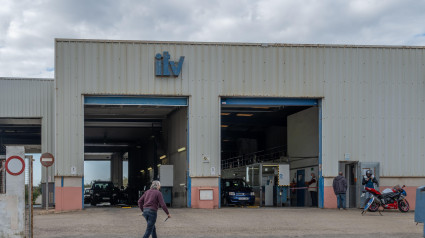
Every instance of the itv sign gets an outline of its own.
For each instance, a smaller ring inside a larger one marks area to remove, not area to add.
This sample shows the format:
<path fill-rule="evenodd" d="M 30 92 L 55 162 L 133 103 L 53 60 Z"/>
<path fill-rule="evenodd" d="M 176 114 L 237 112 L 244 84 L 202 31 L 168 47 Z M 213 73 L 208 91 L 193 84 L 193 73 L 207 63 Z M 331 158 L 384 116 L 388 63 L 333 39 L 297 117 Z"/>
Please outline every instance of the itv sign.
<path fill-rule="evenodd" d="M 171 76 L 178 77 L 181 71 L 183 62 L 184 60 L 184 56 L 180 56 L 179 62 L 175 63 L 174 61 L 170 61 L 170 54 L 166 51 L 164 51 L 162 56 L 160 53 L 156 54 L 155 59 L 155 75 L 158 76 Z"/>

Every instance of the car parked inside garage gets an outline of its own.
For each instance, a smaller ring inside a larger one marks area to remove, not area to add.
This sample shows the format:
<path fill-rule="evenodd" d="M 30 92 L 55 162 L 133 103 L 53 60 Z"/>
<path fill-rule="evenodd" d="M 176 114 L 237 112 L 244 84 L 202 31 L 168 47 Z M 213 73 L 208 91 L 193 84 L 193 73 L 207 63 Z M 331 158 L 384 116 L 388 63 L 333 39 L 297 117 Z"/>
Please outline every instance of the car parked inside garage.
<path fill-rule="evenodd" d="M 221 179 L 221 186 L 222 192 L 221 190 L 222 197 L 221 199 L 222 205 L 254 205 L 255 201 L 255 195 L 252 189 L 243 179 L 237 178 L 231 179 Z"/>
<path fill-rule="evenodd" d="M 116 204 L 117 202 L 119 191 L 118 189 L 114 187 L 113 183 L 109 181 L 94 181 L 90 190 L 90 204 L 94 206 L 100 203 L 107 202 L 108 202 L 112 205 Z"/>

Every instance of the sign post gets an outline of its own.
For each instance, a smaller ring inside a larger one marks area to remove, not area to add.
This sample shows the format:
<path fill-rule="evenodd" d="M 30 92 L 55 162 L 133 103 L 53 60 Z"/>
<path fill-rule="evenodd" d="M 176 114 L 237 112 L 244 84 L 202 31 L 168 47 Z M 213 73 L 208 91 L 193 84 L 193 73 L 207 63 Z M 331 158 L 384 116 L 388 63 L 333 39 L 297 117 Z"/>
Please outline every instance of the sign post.
<path fill-rule="evenodd" d="M 40 158 L 40 161 L 42 165 L 46 168 L 46 205 L 46 210 L 48 210 L 49 204 L 49 194 L 48 189 L 49 185 L 48 176 L 48 167 L 52 166 L 54 162 L 54 156 L 50 153 L 43 153 Z"/>

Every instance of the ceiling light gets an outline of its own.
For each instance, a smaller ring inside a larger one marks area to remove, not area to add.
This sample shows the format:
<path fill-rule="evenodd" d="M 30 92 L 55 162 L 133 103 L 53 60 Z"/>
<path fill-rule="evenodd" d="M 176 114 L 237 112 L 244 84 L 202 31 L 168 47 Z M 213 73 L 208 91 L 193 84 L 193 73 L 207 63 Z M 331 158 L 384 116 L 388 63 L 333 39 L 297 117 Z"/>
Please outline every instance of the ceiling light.
<path fill-rule="evenodd" d="M 226 128 L 230 125 L 221 125 L 222 128 Z"/>
<path fill-rule="evenodd" d="M 150 167 L 146 170 L 151 171 L 152 169 L 152 167 Z"/>
<path fill-rule="evenodd" d="M 161 160 L 167 157 L 165 156 L 167 155 L 164 155 L 160 156 L 160 158 Z"/>
<path fill-rule="evenodd" d="M 146 171 L 144 170 L 140 170 L 141 173 L 144 173 Z"/>
<path fill-rule="evenodd" d="M 253 116 L 253 114 L 249 114 L 240 113 L 236 114 L 237 116 L 242 117 L 249 117 Z"/>
<path fill-rule="evenodd" d="M 157 167 L 160 167 L 161 165 L 162 164 L 158 164 Z"/>
<path fill-rule="evenodd" d="M 231 114 L 232 113 L 228 113 L 222 112 L 221 115 L 223 116 L 227 116 Z"/>
<path fill-rule="evenodd" d="M 178 151 L 178 152 L 182 152 L 186 150 L 186 147 L 181 147 L 183 148 L 179 148 Z"/>

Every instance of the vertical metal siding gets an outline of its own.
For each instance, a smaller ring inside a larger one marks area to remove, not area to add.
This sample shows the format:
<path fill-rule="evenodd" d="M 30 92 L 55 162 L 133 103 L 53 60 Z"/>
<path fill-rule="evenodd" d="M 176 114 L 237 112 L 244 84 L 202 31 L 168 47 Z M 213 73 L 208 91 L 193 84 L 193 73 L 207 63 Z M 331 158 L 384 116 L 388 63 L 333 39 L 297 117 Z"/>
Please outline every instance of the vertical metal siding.
<path fill-rule="evenodd" d="M 77 164 L 79 168 L 83 166 L 83 115 L 81 95 L 88 94 L 149 95 L 178 95 L 189 96 L 189 152 L 191 176 L 209 176 L 211 167 L 219 168 L 220 151 L 219 96 L 298 97 L 323 98 L 323 135 L 323 176 L 334 176 L 337 172 L 338 160 L 342 160 L 344 153 L 351 153 L 353 160 L 381 162 L 381 176 L 425 176 L 424 153 L 425 83 L 424 48 L 304 46 L 300 45 L 276 46 L 218 44 L 126 42 L 102 42 L 57 40 L 56 45 L 57 112 L 58 154 L 61 158 L 61 164 L 56 173 L 67 176 L 70 164 Z M 177 61 L 180 56 L 186 57 L 179 77 L 160 78 L 154 76 L 154 55 L 167 50 L 171 55 L 171 60 Z M 203 163 L 203 156 L 210 157 L 210 163 Z"/>
<path fill-rule="evenodd" d="M 54 90 L 54 83 L 53 79 L 42 79 L 20 78 L 0 78 L 0 118 L 42 118 L 41 133 L 41 148 L 42 152 L 49 152 L 55 155 L 55 150 L 54 115 L 54 98 L 53 94 Z M 50 168 L 50 173 L 54 172 L 54 166 Z"/>
<path fill-rule="evenodd" d="M 425 92 L 424 88 L 425 62 L 423 49 L 365 48 L 351 48 L 347 49 L 334 49 L 328 60 L 332 62 L 327 67 L 337 66 L 329 69 L 329 76 L 326 83 L 323 102 L 323 148 L 324 154 L 323 158 L 324 176 L 332 176 L 337 173 L 338 160 L 343 160 L 344 153 L 350 153 L 353 160 L 376 162 L 381 162 L 381 176 L 424 176 L 424 147 L 424 110 L 425 106 L 424 99 Z"/>

